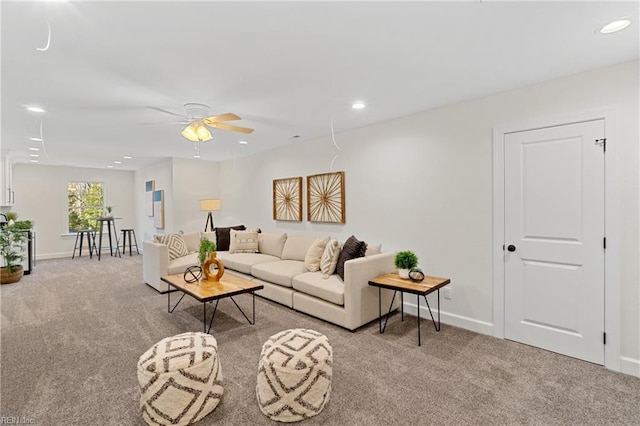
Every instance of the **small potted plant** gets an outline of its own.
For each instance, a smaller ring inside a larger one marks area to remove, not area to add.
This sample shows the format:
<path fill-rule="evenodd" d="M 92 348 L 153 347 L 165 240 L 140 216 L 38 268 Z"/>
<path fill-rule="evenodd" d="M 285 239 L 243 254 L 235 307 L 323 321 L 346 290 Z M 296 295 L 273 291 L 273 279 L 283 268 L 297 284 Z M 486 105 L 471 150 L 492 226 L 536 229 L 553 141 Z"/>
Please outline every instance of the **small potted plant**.
<path fill-rule="evenodd" d="M 18 214 L 15 212 L 9 212 L 6 214 L 7 222 L 8 220 L 8 225 L 13 225 L 17 219 L 18 218 Z"/>
<path fill-rule="evenodd" d="M 202 238 L 200 242 L 198 260 L 201 266 L 204 265 L 205 261 L 210 258 L 211 254 L 216 252 L 217 246 L 216 248 L 216 243 L 206 238 Z"/>
<path fill-rule="evenodd" d="M 400 278 L 409 278 L 409 270 L 418 266 L 418 258 L 413 252 L 409 251 L 401 251 L 396 254 L 394 262 L 399 274 Z"/>
<path fill-rule="evenodd" d="M 112 217 L 113 216 L 112 211 L 113 211 L 113 207 L 111 206 L 107 206 L 105 207 L 106 215 L 104 216 L 108 217 Z"/>
<path fill-rule="evenodd" d="M 27 233 L 20 227 L 9 225 L 0 230 L 0 254 L 3 259 L 3 265 L 0 269 L 0 283 L 5 284 L 19 282 L 24 273 L 23 267 L 20 263 L 24 258 L 22 254 L 24 248 L 24 244 L 27 238 Z"/>

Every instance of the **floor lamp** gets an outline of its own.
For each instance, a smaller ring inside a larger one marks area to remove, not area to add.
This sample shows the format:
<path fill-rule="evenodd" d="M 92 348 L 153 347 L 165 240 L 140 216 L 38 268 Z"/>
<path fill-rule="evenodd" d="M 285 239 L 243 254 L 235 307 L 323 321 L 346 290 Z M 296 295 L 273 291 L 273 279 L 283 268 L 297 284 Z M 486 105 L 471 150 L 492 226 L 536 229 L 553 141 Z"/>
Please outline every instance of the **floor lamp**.
<path fill-rule="evenodd" d="M 207 232 L 210 226 L 211 231 L 214 231 L 213 212 L 220 210 L 221 206 L 221 201 L 218 199 L 200 199 L 200 211 L 208 211 L 207 221 L 206 222 L 204 231 Z"/>

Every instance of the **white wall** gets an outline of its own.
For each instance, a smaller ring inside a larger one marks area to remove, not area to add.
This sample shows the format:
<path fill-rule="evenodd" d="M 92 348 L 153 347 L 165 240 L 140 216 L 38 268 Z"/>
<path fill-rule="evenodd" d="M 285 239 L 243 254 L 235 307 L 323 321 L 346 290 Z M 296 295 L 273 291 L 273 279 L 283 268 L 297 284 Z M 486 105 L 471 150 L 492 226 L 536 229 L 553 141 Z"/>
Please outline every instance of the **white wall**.
<path fill-rule="evenodd" d="M 117 228 L 132 227 L 135 223 L 134 209 L 133 172 L 128 171 L 37 165 L 20 163 L 13 166 L 13 181 L 17 199 L 11 210 L 17 212 L 22 220 L 33 220 L 35 224 L 36 238 L 36 257 L 40 259 L 71 256 L 75 241 L 75 234 L 70 237 L 67 233 L 67 184 L 72 181 L 81 181 L 104 182 L 105 204 L 114 207 L 113 216 L 123 218 L 116 222 Z"/>
<path fill-rule="evenodd" d="M 385 251 L 412 249 L 419 257 L 421 266 L 428 274 L 450 277 L 452 281 L 453 299 L 442 301 L 449 318 L 474 329 L 489 332 L 492 322 L 492 130 L 494 126 L 536 118 L 570 114 L 607 106 L 618 106 L 620 113 L 620 158 L 618 164 L 621 177 L 621 261 L 622 265 L 621 292 L 621 355 L 635 362 L 640 359 L 639 222 L 638 125 L 638 62 L 634 61 L 528 87 L 461 103 L 336 135 L 337 150 L 329 137 L 223 163 L 221 169 L 221 197 L 225 207 L 222 217 L 224 224 L 244 223 L 248 226 L 293 231 L 307 230 L 317 234 L 347 237 L 352 234 L 368 242 L 381 242 Z M 330 164 L 336 154 L 334 169 L 346 171 L 346 225 L 279 222 L 272 221 L 272 179 L 285 177 L 302 176 L 330 171 Z"/>
<path fill-rule="evenodd" d="M 152 239 L 154 234 L 169 233 L 183 231 L 203 230 L 206 222 L 207 213 L 199 211 L 199 200 L 203 198 L 217 198 L 219 194 L 219 163 L 199 160 L 168 158 L 135 172 L 137 233 L 140 241 Z M 165 210 L 164 229 L 155 229 L 154 224 L 154 217 L 146 217 L 144 185 L 147 180 L 155 180 L 155 190 L 163 189 L 165 198 Z M 223 202 L 222 209 L 226 207 Z"/>

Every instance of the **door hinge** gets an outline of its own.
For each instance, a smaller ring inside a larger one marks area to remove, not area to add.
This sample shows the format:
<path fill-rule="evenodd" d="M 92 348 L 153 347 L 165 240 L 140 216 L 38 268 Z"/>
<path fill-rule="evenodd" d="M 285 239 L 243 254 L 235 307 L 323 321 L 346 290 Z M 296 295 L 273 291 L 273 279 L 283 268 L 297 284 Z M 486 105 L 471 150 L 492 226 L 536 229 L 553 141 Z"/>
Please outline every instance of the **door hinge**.
<path fill-rule="evenodd" d="M 606 332 L 604 332 L 603 335 L 603 344 L 606 344 Z"/>
<path fill-rule="evenodd" d="M 502 250 L 505 251 L 505 246 L 503 243 Z"/>
<path fill-rule="evenodd" d="M 604 237 L 603 240 L 603 249 L 606 249 L 606 237 Z"/>
<path fill-rule="evenodd" d="M 595 142 L 598 145 L 602 145 L 604 153 L 605 151 L 606 153 L 606 146 L 607 138 L 603 138 L 599 139 L 596 139 Z"/>

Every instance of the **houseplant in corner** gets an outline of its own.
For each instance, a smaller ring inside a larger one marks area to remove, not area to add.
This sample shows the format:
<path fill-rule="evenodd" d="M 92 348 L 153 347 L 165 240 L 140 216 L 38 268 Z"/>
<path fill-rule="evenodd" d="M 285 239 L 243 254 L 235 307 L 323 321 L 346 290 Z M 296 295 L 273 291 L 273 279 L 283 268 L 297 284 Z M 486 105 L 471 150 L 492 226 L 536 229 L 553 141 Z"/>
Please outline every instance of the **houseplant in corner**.
<path fill-rule="evenodd" d="M 27 233 L 19 227 L 9 225 L 0 230 L 0 254 L 3 259 L 3 265 L 0 269 L 0 283 L 5 284 L 19 282 L 24 273 L 23 267 L 20 263 L 24 258 L 22 254 L 24 248 L 24 244 L 27 238 Z"/>
<path fill-rule="evenodd" d="M 200 242 L 198 260 L 202 268 L 203 273 L 207 281 L 219 281 L 224 273 L 224 267 L 221 261 L 216 256 L 216 243 L 206 238 L 202 238 Z M 213 262 L 217 265 L 217 274 L 213 276 L 210 272 L 210 267 Z"/>
<path fill-rule="evenodd" d="M 397 253 L 394 262 L 399 274 L 400 278 L 409 278 L 409 270 L 416 267 L 418 264 L 418 258 L 413 252 L 409 251 L 402 251 Z"/>

